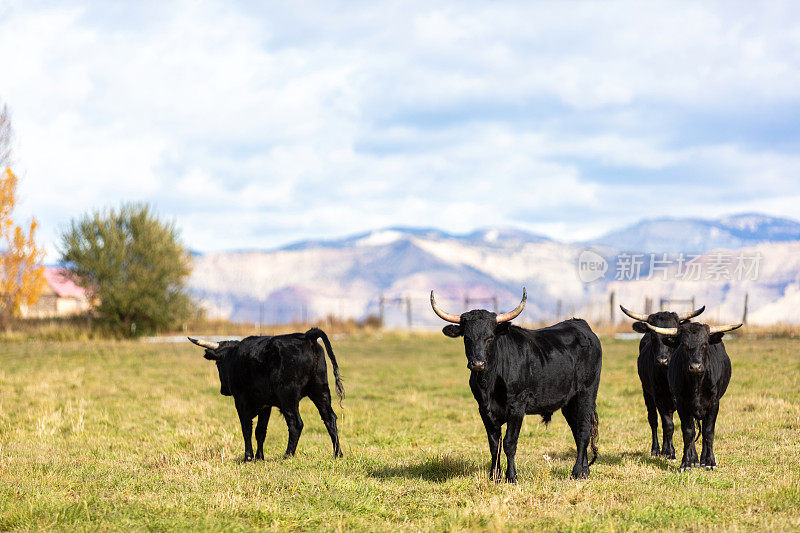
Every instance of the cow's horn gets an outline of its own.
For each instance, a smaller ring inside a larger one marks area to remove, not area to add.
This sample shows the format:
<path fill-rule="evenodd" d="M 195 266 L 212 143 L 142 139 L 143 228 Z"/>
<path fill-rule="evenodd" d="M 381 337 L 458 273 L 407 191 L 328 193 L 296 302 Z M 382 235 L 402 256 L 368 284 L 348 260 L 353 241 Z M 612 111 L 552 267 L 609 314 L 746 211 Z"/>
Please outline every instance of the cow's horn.
<path fill-rule="evenodd" d="M 433 311 L 441 318 L 446 321 L 458 324 L 460 323 L 460 317 L 461 316 L 447 313 L 438 308 L 435 302 L 434 293 L 432 289 L 430 296 L 430 301 Z"/>
<path fill-rule="evenodd" d="M 625 314 L 629 317 L 635 320 L 646 322 L 647 322 L 648 318 L 648 315 L 642 314 L 634 313 L 625 308 L 624 306 L 620 305 L 620 308 L 624 314 Z"/>
<path fill-rule="evenodd" d="M 682 321 L 690 319 L 695 317 L 701 314 L 705 310 L 705 306 L 703 306 L 693 311 L 683 314 L 678 315 L 679 322 L 680 321 Z"/>
<path fill-rule="evenodd" d="M 711 334 L 728 332 L 742 327 L 743 323 L 733 324 L 721 326 L 709 326 L 709 333 Z"/>
<path fill-rule="evenodd" d="M 520 303 L 514 310 L 510 312 L 497 315 L 496 319 L 498 323 L 509 321 L 514 319 L 521 313 L 524 308 L 526 303 L 527 297 L 526 289 L 523 287 L 523 294 L 522 299 Z"/>
<path fill-rule="evenodd" d="M 678 335 L 678 328 L 667 328 L 654 326 L 646 322 L 645 321 L 645 325 L 651 330 L 657 333 L 664 335 L 670 336 L 674 336 Z"/>
<path fill-rule="evenodd" d="M 187 337 L 189 341 L 197 345 L 208 349 L 215 350 L 220 347 L 220 343 L 216 342 L 207 341 L 200 339 L 195 339 Z"/>

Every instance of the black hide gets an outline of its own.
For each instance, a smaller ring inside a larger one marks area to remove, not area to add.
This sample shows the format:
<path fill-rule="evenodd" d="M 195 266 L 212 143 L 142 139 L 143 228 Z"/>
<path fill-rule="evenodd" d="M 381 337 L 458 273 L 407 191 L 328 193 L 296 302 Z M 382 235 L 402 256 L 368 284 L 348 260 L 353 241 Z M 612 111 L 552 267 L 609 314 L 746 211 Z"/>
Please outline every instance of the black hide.
<path fill-rule="evenodd" d="M 731 363 L 722 341 L 723 333 L 709 334 L 709 326 L 699 323 L 687 323 L 679 325 L 677 337 L 667 337 L 669 343 L 675 347 L 668 368 L 668 381 L 681 422 L 681 428 L 684 445 L 683 456 L 680 467 L 681 471 L 700 465 L 708 469 L 715 469 L 716 463 L 713 448 L 716 418 L 719 410 L 719 401 L 725 393 L 731 378 Z M 702 436 L 702 450 L 699 459 L 695 447 L 695 422 L 698 422 Z"/>
<path fill-rule="evenodd" d="M 488 436 L 492 477 L 499 480 L 499 449 L 502 424 L 508 424 L 502 445 L 507 458 L 506 481 L 516 482 L 515 453 L 523 419 L 526 414 L 541 415 L 547 423 L 555 410 L 561 409 L 572 431 L 577 447 L 577 456 L 572 472 L 572 478 L 584 478 L 590 474 L 587 447 L 591 444 L 595 459 L 598 422 L 595 404 L 601 374 L 602 352 L 599 340 L 584 320 L 572 319 L 539 330 L 529 330 L 506 323 L 496 324 L 496 314 L 483 310 L 475 310 L 463 314 L 459 325 L 446 326 L 443 332 L 452 337 L 463 335 L 468 366 L 472 371 L 469 382 Z"/>
<path fill-rule="evenodd" d="M 640 378 L 649 423 L 651 430 L 651 456 L 661 455 L 669 459 L 675 459 L 675 449 L 673 443 L 674 424 L 673 419 L 675 408 L 667 377 L 667 370 L 673 348 L 664 343 L 664 336 L 651 330 L 642 322 L 635 322 L 632 329 L 644 334 L 639 345 L 639 355 L 637 361 L 638 374 Z M 649 314 L 647 322 L 657 327 L 678 328 L 679 318 L 675 312 L 664 312 Z M 663 444 L 659 452 L 658 433 L 658 417 L 661 418 L 663 438 Z"/>
<path fill-rule="evenodd" d="M 336 423 L 337 417 L 331 406 L 331 396 L 328 383 L 325 353 L 316 339 L 322 339 L 333 368 L 337 392 L 341 400 L 344 392 L 337 363 L 330 342 L 322 330 L 313 328 L 306 332 L 275 336 L 252 336 L 239 341 L 223 341 L 216 350 L 206 349 L 205 358 L 216 362 L 220 379 L 220 394 L 233 397 L 241 424 L 245 447 L 245 462 L 254 459 L 251 440 L 253 418 L 259 416 L 255 431 L 257 443 L 256 459 L 263 459 L 263 444 L 272 407 L 277 407 L 283 415 L 288 426 L 289 436 L 285 457 L 294 455 L 303 426 L 299 411 L 299 400 L 308 396 L 316 406 L 332 440 L 334 456 L 342 457 Z"/>

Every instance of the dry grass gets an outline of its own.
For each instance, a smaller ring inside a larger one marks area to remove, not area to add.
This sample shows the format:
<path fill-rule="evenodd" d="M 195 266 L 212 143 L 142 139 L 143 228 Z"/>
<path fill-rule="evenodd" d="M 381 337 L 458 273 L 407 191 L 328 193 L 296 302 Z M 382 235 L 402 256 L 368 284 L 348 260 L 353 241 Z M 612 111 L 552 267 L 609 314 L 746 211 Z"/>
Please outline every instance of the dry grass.
<path fill-rule="evenodd" d="M 301 404 L 305 427 L 295 459 L 280 460 L 287 436 L 284 421 L 274 413 L 268 430 L 265 462 L 241 464 L 243 449 L 232 401 L 219 395 L 215 368 L 193 346 L 121 342 L 4 344 L 0 352 L 0 529 L 286 529 L 433 530 L 488 529 L 617 530 L 800 529 L 800 462 L 796 445 L 800 426 L 800 341 L 785 339 L 756 340 L 741 338 L 726 343 L 734 364 L 733 382 L 723 402 L 717 433 L 718 471 L 678 474 L 675 463 L 649 458 L 649 433 L 635 369 L 636 341 L 604 340 L 604 366 L 599 401 L 601 454 L 588 481 L 568 480 L 575 448 L 563 417 L 556 415 L 547 429 L 534 417 L 526 418 L 518 449 L 518 486 L 490 484 L 485 435 L 468 387 L 462 344 L 443 336 L 389 335 L 352 336 L 334 343 L 348 391 L 344 411 L 338 410 L 345 459 L 333 461 L 328 435 L 308 399 Z"/>
<path fill-rule="evenodd" d="M 376 317 L 369 317 L 364 320 L 343 319 L 332 316 L 315 323 L 298 322 L 285 324 L 269 324 L 259 325 L 251 323 L 235 323 L 222 319 L 197 319 L 187 322 L 178 330 L 170 331 L 165 334 L 181 334 L 188 331 L 200 331 L 208 335 L 220 335 L 245 336 L 257 334 L 262 335 L 276 335 L 288 332 L 306 331 L 312 327 L 321 327 L 330 335 L 345 334 L 350 335 L 355 334 L 376 333 L 380 332 L 379 321 Z"/>
<path fill-rule="evenodd" d="M 342 319 L 330 316 L 315 324 L 302 323 L 259 325 L 248 323 L 234 323 L 227 320 L 198 318 L 189 320 L 174 329 L 156 332 L 157 335 L 183 335 L 187 333 L 200 331 L 207 335 L 245 336 L 250 335 L 274 335 L 294 331 L 305 331 L 314 326 L 324 328 L 327 333 L 332 334 L 377 333 L 380 329 L 378 319 L 371 316 L 364 320 Z M 0 329 L 0 342 L 11 343 L 18 342 L 66 342 L 100 340 L 121 340 L 119 332 L 105 328 L 96 320 L 86 315 L 39 319 L 16 319 L 4 330 Z"/>

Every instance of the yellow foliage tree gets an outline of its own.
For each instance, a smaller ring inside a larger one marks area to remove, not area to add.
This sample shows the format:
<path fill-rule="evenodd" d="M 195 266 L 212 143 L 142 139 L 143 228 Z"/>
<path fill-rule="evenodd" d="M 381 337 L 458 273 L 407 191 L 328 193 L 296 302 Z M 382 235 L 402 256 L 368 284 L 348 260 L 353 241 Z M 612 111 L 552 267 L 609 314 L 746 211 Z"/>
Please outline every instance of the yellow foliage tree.
<path fill-rule="evenodd" d="M 32 219 L 27 232 L 13 221 L 12 215 L 16 202 L 16 192 L 18 179 L 8 166 L 10 155 L 10 127 L 7 111 L 4 106 L 0 111 L 0 170 L 5 166 L 5 171 L 0 173 L 0 326 L 5 327 L 12 316 L 17 315 L 23 305 L 27 306 L 36 303 L 45 286 L 43 259 L 44 251 L 37 247 L 34 236 L 37 225 L 36 220 Z"/>

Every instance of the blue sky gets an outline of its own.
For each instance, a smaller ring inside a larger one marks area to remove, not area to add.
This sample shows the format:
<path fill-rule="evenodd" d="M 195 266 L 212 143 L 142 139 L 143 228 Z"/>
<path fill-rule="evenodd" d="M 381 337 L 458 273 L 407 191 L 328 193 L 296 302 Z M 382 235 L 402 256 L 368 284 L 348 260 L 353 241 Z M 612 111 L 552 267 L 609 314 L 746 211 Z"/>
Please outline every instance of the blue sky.
<path fill-rule="evenodd" d="M 456 233 L 489 226 L 514 226 L 566 240 L 586 239 L 648 216 L 714 216 L 745 211 L 797 217 L 800 194 L 800 10 L 792 2 L 593 2 L 272 2 L 141 2 L 56 3 L 0 0 L 0 100 L 9 106 L 17 136 L 14 167 L 21 178 L 19 217 L 37 216 L 52 261 L 57 236 L 73 216 L 126 201 L 146 201 L 178 225 L 189 248 L 204 251 L 275 246 L 301 239 L 326 238 L 392 225 L 432 226 Z"/>

